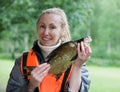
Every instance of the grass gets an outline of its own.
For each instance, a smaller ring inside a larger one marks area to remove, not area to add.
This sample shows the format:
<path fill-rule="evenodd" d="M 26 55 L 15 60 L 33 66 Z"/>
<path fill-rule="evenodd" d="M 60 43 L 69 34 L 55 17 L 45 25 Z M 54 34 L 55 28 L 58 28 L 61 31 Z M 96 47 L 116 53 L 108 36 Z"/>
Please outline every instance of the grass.
<path fill-rule="evenodd" d="M 98 67 L 94 66 L 89 66 L 88 68 L 90 75 L 91 79 L 91 83 L 90 92 L 119 92 L 120 90 L 120 82 L 119 84 L 120 80 L 120 68 L 110 67 L 100 67 L 96 66 Z"/>
<path fill-rule="evenodd" d="M 103 67 L 93 66 L 89 66 L 87 67 L 91 78 L 91 82 L 90 91 L 88 92 L 119 92 L 120 90 L 120 68 L 116 67 Z M 0 92 L 5 92 L 6 87 L 10 72 L 13 66 L 14 62 L 13 62 L 9 60 L 0 60 L 0 76 L 1 74 L 0 83 Z"/>
<path fill-rule="evenodd" d="M 114 59 L 104 58 L 100 59 L 102 58 L 96 58 L 92 57 L 92 59 L 91 57 L 87 63 L 89 65 L 102 66 L 107 67 L 111 67 L 109 66 L 114 67 L 120 67 L 120 59 Z"/>
<path fill-rule="evenodd" d="M 0 79 L 0 92 L 5 92 L 6 87 L 9 76 L 9 75 L 14 63 L 10 60 L 0 60 L 0 76 L 1 74 Z"/>

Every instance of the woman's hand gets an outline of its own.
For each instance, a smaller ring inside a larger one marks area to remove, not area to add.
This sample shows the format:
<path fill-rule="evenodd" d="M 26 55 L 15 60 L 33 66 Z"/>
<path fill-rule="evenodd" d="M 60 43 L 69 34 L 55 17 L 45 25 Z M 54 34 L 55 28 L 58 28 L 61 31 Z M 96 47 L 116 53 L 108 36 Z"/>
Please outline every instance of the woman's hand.
<path fill-rule="evenodd" d="M 50 68 L 50 65 L 46 63 L 42 64 L 41 64 L 38 66 L 33 70 L 32 70 L 29 82 L 28 90 L 29 92 L 33 92 L 36 87 L 41 83 L 43 79 L 47 74 Z"/>
<path fill-rule="evenodd" d="M 84 63 L 89 59 L 92 52 L 90 46 L 91 45 L 85 45 L 83 41 L 80 43 L 78 43 L 77 49 L 78 55 L 77 59 L 75 61 L 75 66 L 79 67 L 80 68 L 83 64 Z"/>

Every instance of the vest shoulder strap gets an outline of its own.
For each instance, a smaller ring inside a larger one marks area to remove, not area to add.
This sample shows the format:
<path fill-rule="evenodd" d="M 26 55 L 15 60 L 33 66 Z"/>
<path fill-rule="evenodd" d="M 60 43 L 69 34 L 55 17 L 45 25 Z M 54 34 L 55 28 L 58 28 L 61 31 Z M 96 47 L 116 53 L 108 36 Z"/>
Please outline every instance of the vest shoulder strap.
<path fill-rule="evenodd" d="M 72 66 L 72 64 L 65 72 L 64 77 L 62 83 L 60 92 L 66 92 L 66 88 L 65 90 L 66 86 L 66 82 L 67 83 L 69 78 L 71 75 L 72 68 L 71 70 Z"/>
<path fill-rule="evenodd" d="M 28 52 L 24 52 L 21 58 L 20 65 L 21 71 L 24 78 L 25 79 L 29 80 L 31 71 L 37 66 L 39 65 L 39 62 L 36 54 L 34 53 L 36 52 L 30 51 Z"/>
<path fill-rule="evenodd" d="M 26 79 L 27 79 L 26 73 L 27 73 L 26 69 L 24 68 L 26 65 L 27 58 L 28 54 L 28 52 L 24 52 L 22 55 L 20 63 L 20 69 L 25 80 Z"/>

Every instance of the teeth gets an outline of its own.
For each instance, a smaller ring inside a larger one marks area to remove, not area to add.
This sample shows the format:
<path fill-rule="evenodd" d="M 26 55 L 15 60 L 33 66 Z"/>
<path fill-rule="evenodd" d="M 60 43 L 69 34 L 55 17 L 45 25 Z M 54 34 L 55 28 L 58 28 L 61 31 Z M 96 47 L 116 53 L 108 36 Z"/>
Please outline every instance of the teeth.
<path fill-rule="evenodd" d="M 50 40 L 51 39 L 45 38 L 42 39 L 46 41 Z"/>

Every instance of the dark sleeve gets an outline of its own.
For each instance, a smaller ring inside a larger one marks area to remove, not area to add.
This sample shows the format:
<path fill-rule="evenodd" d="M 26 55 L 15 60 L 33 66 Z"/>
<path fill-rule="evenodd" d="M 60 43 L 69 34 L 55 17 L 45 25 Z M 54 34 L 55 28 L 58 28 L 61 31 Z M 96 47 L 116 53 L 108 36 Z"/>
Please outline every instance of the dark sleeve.
<path fill-rule="evenodd" d="M 86 68 L 85 63 L 82 67 L 81 72 L 81 83 L 80 90 L 77 92 L 89 92 L 90 82 L 89 74 L 87 69 Z M 66 92 L 70 92 L 69 89 L 69 85 L 66 85 Z"/>
<path fill-rule="evenodd" d="M 6 90 L 6 92 L 27 92 L 27 81 L 24 80 L 20 71 L 20 58 L 18 58 L 17 60 L 16 58 L 15 64 L 10 74 L 10 78 L 9 78 Z"/>
<path fill-rule="evenodd" d="M 80 91 L 78 92 L 89 92 L 90 84 L 91 83 L 89 75 L 88 70 L 87 70 L 85 65 L 82 66 L 81 75 L 82 73 L 81 78 L 81 84 Z"/>

